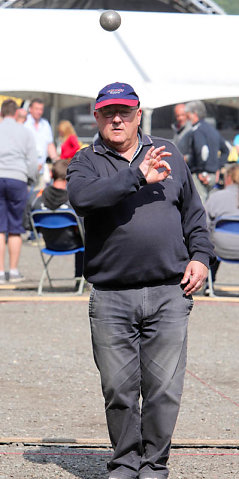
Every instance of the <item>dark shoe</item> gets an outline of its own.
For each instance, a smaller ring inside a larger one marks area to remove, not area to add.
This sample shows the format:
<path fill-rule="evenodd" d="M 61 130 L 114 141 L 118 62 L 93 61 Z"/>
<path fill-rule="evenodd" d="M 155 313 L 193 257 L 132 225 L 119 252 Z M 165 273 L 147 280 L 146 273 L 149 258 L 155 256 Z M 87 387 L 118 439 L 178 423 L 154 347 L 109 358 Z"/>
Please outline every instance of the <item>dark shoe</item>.
<path fill-rule="evenodd" d="M 81 281 L 77 279 L 75 283 L 75 285 L 73 291 L 76 292 L 79 290 L 80 282 Z"/>
<path fill-rule="evenodd" d="M 83 292 L 88 292 L 86 291 L 90 292 L 92 288 L 92 284 L 89 283 L 85 280 L 84 279 Z M 76 292 L 79 290 L 80 283 L 81 281 L 80 279 L 76 279 L 75 285 L 73 291 Z"/>
<path fill-rule="evenodd" d="M 210 291 L 208 286 L 205 286 L 203 290 L 203 291 L 204 296 L 209 296 L 210 292 Z"/>

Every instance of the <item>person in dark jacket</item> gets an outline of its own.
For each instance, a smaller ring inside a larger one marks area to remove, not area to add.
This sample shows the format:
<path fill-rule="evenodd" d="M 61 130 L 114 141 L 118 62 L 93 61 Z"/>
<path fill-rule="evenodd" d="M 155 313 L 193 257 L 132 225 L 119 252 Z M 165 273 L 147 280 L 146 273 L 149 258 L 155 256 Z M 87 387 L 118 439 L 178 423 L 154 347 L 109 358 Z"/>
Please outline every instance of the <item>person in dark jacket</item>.
<path fill-rule="evenodd" d="M 187 103 L 185 109 L 192 124 L 192 128 L 185 137 L 186 143 L 188 138 L 189 150 L 187 161 L 189 166 L 198 192 L 203 203 L 207 200 L 209 193 L 218 181 L 219 179 L 220 172 L 227 160 L 229 154 L 229 150 L 224 140 L 218 131 L 208 121 L 204 121 L 207 114 L 205 104 L 199 100 Z"/>
<path fill-rule="evenodd" d="M 141 110 L 138 96 L 130 85 L 118 82 L 106 86 L 100 91 L 96 100 L 94 113 L 100 133 L 93 144 L 77 153 L 68 167 L 68 198 L 78 214 L 84 217 L 86 239 L 84 275 L 94 285 L 90 297 L 89 310 L 95 363 L 100 370 L 109 434 L 115 452 L 108 465 L 109 479 L 162 479 L 168 476 L 167 462 L 169 455 L 171 440 L 179 409 L 185 370 L 188 317 L 193 304 L 192 294 L 200 288 L 207 276 L 209 262 L 214 259 L 213 248 L 209 240 L 204 210 L 189 170 L 181 154 L 172 142 L 143 134 L 140 128 Z M 138 405 L 142 394 L 142 408 Z"/>
<path fill-rule="evenodd" d="M 52 210 L 61 209 L 63 210 L 72 209 L 66 188 L 66 175 L 68 163 L 67 160 L 60 159 L 55 162 L 52 167 L 52 175 L 53 183 L 42 190 L 34 191 L 28 201 L 24 216 L 24 226 L 27 230 L 31 230 L 30 215 L 31 211 L 40 209 L 41 210 L 49 209 Z M 82 239 L 78 230 L 77 232 L 73 226 L 66 229 L 58 229 L 56 234 L 55 230 L 49 229 L 44 229 L 43 236 L 47 248 L 58 250 L 71 250 L 83 246 Z M 75 254 L 75 277 L 79 279 L 82 275 L 83 267 L 83 254 L 80 252 Z M 76 289 L 78 284 L 78 279 L 76 279 Z"/>

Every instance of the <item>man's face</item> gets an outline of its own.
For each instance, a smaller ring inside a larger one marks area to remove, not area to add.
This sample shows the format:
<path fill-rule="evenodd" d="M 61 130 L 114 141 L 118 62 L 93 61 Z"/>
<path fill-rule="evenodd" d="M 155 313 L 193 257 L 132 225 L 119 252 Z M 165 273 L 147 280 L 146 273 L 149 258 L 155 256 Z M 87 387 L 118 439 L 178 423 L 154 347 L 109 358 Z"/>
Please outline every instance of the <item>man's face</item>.
<path fill-rule="evenodd" d="M 44 110 L 44 105 L 42 103 L 34 102 L 31 107 L 29 107 L 30 114 L 31 114 L 35 121 L 39 121 L 41 118 L 43 114 Z"/>
<path fill-rule="evenodd" d="M 185 110 L 185 106 L 182 104 L 176 106 L 174 112 L 177 125 L 180 128 L 184 126 L 186 124 L 187 120 L 187 114 Z"/>
<path fill-rule="evenodd" d="M 99 130 L 106 144 L 117 151 L 121 152 L 126 151 L 132 146 L 133 146 L 137 138 L 138 127 L 140 124 L 142 114 L 142 110 L 137 107 L 131 107 L 123 105 L 110 105 L 95 111 L 94 114 Z"/>

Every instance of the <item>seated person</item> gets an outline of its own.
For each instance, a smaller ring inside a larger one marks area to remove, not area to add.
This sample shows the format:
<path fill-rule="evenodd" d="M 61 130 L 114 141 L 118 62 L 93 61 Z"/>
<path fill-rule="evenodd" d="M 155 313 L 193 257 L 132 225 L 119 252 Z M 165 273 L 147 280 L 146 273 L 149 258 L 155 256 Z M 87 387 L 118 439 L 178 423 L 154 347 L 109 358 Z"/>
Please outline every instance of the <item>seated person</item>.
<path fill-rule="evenodd" d="M 212 243 L 214 244 L 216 255 L 220 256 L 226 259 L 239 259 L 239 247 L 238 236 L 234 234 L 222 232 L 222 233 L 215 231 L 215 224 L 218 217 L 225 216 L 239 216 L 239 164 L 234 164 L 226 168 L 224 182 L 226 188 L 211 193 L 205 204 L 205 207 L 207 215 L 207 221 Z M 215 282 L 216 274 L 220 264 L 219 260 L 211 267 L 212 275 L 212 281 Z M 205 294 L 207 294 L 207 285 L 205 288 Z"/>
<path fill-rule="evenodd" d="M 31 211 L 40 209 L 41 210 L 48 209 L 52 210 L 61 209 L 72 209 L 68 199 L 68 194 L 66 188 L 66 176 L 68 161 L 60 159 L 55 162 L 52 167 L 52 175 L 53 183 L 44 189 L 32 194 L 28 201 L 24 216 L 24 228 L 31 231 L 30 215 Z M 78 231 L 73 226 L 66 229 L 58 229 L 57 234 L 52 230 L 48 230 L 46 229 L 42 231 L 43 237 L 47 248 L 61 251 L 66 249 L 71 250 L 83 246 L 81 237 Z M 83 254 L 80 252 L 75 254 L 75 277 L 78 278 L 82 276 L 83 268 Z"/>

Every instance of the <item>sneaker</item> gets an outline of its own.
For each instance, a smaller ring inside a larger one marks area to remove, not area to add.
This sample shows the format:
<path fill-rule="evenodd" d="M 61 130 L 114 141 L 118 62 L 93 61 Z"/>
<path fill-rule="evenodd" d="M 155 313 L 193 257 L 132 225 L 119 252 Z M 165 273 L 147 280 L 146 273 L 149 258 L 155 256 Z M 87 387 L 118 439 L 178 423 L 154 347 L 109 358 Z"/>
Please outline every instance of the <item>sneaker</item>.
<path fill-rule="evenodd" d="M 4 273 L 5 274 L 1 274 L 0 277 L 0 285 L 6 284 L 7 282 L 6 274 Z"/>
<path fill-rule="evenodd" d="M 27 236 L 27 241 L 31 241 L 35 240 L 35 235 L 32 230 L 29 234 L 28 238 Z"/>
<path fill-rule="evenodd" d="M 15 283 L 20 282 L 26 279 L 25 278 L 20 272 L 16 272 L 18 273 L 9 273 L 9 282 L 11 283 Z"/>

